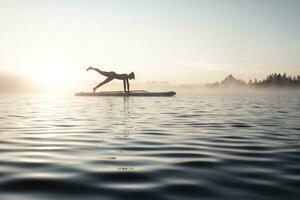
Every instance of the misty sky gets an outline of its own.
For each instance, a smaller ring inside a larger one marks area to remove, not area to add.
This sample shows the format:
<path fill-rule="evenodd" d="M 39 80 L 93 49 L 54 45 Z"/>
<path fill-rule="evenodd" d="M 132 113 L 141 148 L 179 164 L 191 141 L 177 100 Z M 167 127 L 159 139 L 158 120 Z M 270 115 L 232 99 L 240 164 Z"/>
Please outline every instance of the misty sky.
<path fill-rule="evenodd" d="M 156 80 L 167 81 L 174 83 L 203 83 L 219 80 L 232 73 L 239 78 L 247 80 L 254 77 L 261 78 L 272 72 L 286 72 L 293 75 L 300 74 L 300 12 L 300 1 L 296 0 L 190 0 L 91 0 L 84 1 L 74 0 L 53 0 L 27 1 L 0 0 L 0 72 L 20 75 L 38 84 L 44 85 L 53 84 L 68 86 L 99 78 L 96 74 L 84 72 L 87 66 L 92 65 L 107 70 L 114 70 L 118 73 L 136 71 L 136 77 L 139 82 Z"/>

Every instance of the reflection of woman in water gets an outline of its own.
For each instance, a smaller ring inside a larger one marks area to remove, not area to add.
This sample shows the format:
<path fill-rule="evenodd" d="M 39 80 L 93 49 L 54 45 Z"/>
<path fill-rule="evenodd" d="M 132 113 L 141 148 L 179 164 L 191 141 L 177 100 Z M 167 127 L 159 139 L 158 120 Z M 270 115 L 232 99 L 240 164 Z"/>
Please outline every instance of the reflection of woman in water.
<path fill-rule="evenodd" d="M 113 80 L 114 79 L 123 80 L 124 89 L 124 93 L 125 92 L 129 92 L 129 79 L 135 79 L 135 75 L 132 71 L 130 74 L 118 74 L 112 71 L 108 72 L 104 71 L 99 70 L 101 69 L 94 68 L 90 66 L 91 67 L 87 68 L 87 72 L 89 70 L 93 70 L 101 74 L 102 75 L 107 77 L 107 79 L 106 79 L 93 88 L 93 92 L 95 92 L 97 89 L 98 88 L 107 83 Z M 127 87 L 127 91 L 126 90 Z"/>

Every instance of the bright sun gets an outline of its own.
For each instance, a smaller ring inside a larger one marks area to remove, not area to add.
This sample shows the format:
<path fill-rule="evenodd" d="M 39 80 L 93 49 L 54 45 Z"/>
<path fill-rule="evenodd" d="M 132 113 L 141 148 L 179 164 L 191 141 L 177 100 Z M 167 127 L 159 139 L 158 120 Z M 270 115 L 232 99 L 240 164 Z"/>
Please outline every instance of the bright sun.
<path fill-rule="evenodd" d="M 31 75 L 32 81 L 40 86 L 45 87 L 58 87 L 64 85 L 64 84 L 66 81 L 68 76 L 64 69 L 64 66 L 56 65 L 45 65 L 42 67 L 36 68 L 32 73 Z"/>

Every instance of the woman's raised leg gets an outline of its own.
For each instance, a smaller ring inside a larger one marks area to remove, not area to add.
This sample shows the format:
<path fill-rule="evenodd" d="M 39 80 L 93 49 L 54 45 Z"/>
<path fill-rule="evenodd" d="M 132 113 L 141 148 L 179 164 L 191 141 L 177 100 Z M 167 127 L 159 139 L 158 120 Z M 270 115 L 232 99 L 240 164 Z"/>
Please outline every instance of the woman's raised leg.
<path fill-rule="evenodd" d="M 87 71 L 92 70 L 93 70 L 99 73 L 104 76 L 109 77 L 109 72 L 103 71 L 97 68 L 91 67 L 91 65 L 88 69 L 87 67 Z"/>

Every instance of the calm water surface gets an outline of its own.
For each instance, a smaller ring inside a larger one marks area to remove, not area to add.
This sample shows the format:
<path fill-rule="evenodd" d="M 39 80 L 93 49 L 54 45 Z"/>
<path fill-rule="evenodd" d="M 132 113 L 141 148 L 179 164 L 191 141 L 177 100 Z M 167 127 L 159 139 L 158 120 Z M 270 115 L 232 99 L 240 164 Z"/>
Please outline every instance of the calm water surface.
<path fill-rule="evenodd" d="M 0 200 L 14 199 L 106 199 L 110 200 L 127 199 L 168 199 L 172 200 L 211 199 L 300 199 L 300 94 L 292 93 L 288 94 L 199 94 L 187 95 L 179 94 L 175 97 L 167 98 L 117 97 L 48 97 L 0 96 Z"/>

